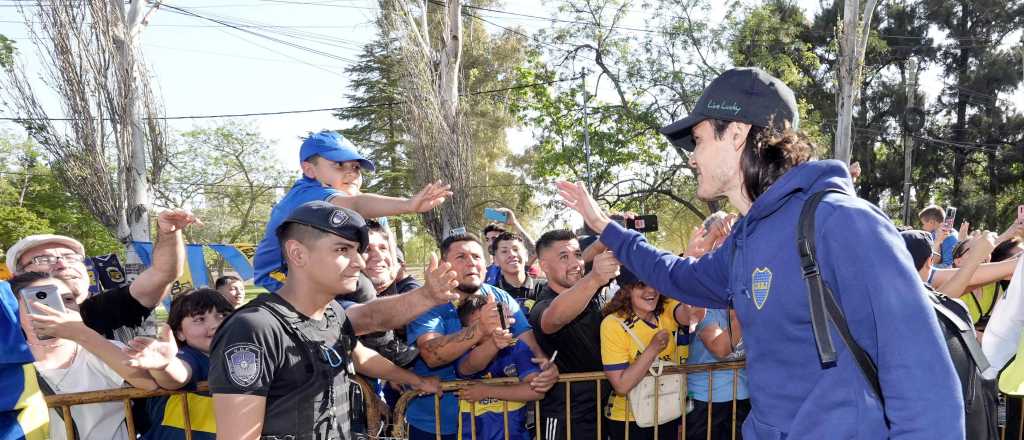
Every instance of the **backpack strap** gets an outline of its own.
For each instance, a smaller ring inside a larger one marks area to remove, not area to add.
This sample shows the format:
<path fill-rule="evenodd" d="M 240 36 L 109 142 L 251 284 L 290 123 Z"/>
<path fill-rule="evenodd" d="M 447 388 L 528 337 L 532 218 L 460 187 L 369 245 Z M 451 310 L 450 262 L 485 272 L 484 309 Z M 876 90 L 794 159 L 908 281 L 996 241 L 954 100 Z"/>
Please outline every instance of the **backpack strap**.
<path fill-rule="evenodd" d="M 641 353 L 646 350 L 646 346 L 632 330 L 622 319 L 615 317 L 615 318 L 620 324 L 624 330 L 633 340 L 638 346 Z M 655 362 L 659 368 L 655 371 L 653 363 L 649 368 L 649 372 L 654 376 L 661 376 L 663 368 L 663 364 L 657 358 Z"/>
<path fill-rule="evenodd" d="M 855 342 L 841 307 L 830 289 L 822 279 L 816 259 L 815 236 L 815 213 L 817 207 L 824 197 L 831 193 L 846 194 L 839 189 L 828 189 L 816 193 L 806 200 L 801 211 L 797 233 L 797 242 L 803 276 L 808 288 L 811 321 L 815 340 L 822 368 L 830 368 L 836 365 L 837 355 L 828 326 L 829 321 L 833 324 L 857 362 L 862 373 L 884 408 L 884 401 L 880 385 L 877 366 L 866 352 Z"/>
<path fill-rule="evenodd" d="M 955 313 L 947 308 L 943 303 L 941 293 L 936 292 L 932 292 L 928 296 L 933 307 L 939 316 L 943 317 L 953 331 L 954 330 L 957 338 L 963 344 L 976 367 L 979 373 L 984 377 L 995 377 L 996 371 L 987 372 L 992 368 L 985 355 L 975 335 L 973 326 L 966 322 Z"/>

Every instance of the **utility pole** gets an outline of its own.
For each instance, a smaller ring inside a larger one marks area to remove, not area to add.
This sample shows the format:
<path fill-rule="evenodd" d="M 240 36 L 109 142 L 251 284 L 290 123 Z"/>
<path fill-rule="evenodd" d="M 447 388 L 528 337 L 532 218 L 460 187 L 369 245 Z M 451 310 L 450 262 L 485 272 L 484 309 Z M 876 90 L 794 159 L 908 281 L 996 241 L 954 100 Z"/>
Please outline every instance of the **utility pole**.
<path fill-rule="evenodd" d="M 839 76 L 839 86 L 837 90 L 837 113 L 838 117 L 835 144 L 835 158 L 846 163 L 850 162 L 852 146 L 852 121 L 854 104 L 858 98 L 861 71 L 873 13 L 878 0 L 866 0 L 864 9 L 860 12 L 860 0 L 845 0 L 840 40 Z"/>
<path fill-rule="evenodd" d="M 126 213 L 127 217 L 128 236 L 126 246 L 126 274 L 129 281 L 133 281 L 143 269 L 141 260 L 130 243 L 132 241 L 151 241 L 150 226 L 148 211 L 150 207 L 149 184 L 146 179 L 147 171 L 146 158 L 147 154 L 144 136 L 144 127 L 141 119 L 139 88 L 131 86 L 129 92 L 127 111 L 132 128 L 130 138 L 131 165 L 129 169 L 125 187 L 128 192 Z M 119 0 L 110 0 L 125 19 L 124 33 L 116 43 L 119 47 L 117 63 L 118 69 L 130 79 L 141 73 L 137 66 L 136 51 L 137 39 L 150 14 L 159 7 L 159 2 L 143 15 L 145 5 L 143 0 L 131 0 L 126 11 L 124 2 Z"/>
<path fill-rule="evenodd" d="M 588 190 L 593 196 L 595 189 L 593 185 L 591 163 L 591 151 L 589 139 L 589 117 L 588 104 L 589 96 L 586 83 L 587 74 L 585 70 L 581 75 L 583 98 L 583 122 L 584 150 L 586 163 L 587 179 L 587 184 Z"/>
<path fill-rule="evenodd" d="M 912 161 L 913 145 L 912 131 L 911 124 L 905 121 L 902 125 L 902 141 L 905 159 L 904 170 L 903 199 L 903 215 L 904 225 L 912 225 L 911 212 Z M 909 116 L 909 110 L 915 107 L 917 78 L 917 63 L 916 59 L 912 58 L 908 61 L 907 73 L 905 83 L 907 104 L 903 117 L 906 118 Z"/>

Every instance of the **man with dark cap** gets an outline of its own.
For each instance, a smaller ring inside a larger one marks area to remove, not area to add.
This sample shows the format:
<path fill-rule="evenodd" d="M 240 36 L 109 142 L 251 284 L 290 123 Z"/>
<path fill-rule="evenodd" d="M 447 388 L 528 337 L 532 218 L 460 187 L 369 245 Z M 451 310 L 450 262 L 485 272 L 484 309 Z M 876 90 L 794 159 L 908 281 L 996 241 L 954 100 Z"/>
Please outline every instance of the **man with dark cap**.
<path fill-rule="evenodd" d="M 880 209 L 854 195 L 853 185 L 844 162 L 814 159 L 813 145 L 797 132 L 798 110 L 792 89 L 759 68 L 735 68 L 724 72 L 710 83 L 687 117 L 660 130 L 689 161 L 698 178 L 697 196 L 705 201 L 725 198 L 742 215 L 721 247 L 698 259 L 678 257 L 648 244 L 641 233 L 627 230 L 608 218 L 581 183 L 558 182 L 557 186 L 566 205 L 578 211 L 620 262 L 648 285 L 689 305 L 722 309 L 732 307 L 744 328 L 752 412 L 743 425 L 742 436 L 748 439 L 964 439 L 964 407 L 958 381 L 934 313 L 896 228 Z M 821 280 L 833 293 L 848 322 L 852 342 L 863 349 L 877 367 L 879 389 L 870 384 L 844 339 L 819 347 L 818 341 L 838 339 L 833 321 L 812 320 L 806 277 Z M 818 270 L 806 271 L 797 244 L 797 227 L 805 201 L 830 191 L 812 213 Z"/>
<path fill-rule="evenodd" d="M 212 342 L 209 384 L 213 397 L 219 437 L 235 439 L 280 438 L 336 439 L 351 440 L 349 421 L 348 378 L 356 372 L 408 385 L 422 392 L 432 393 L 440 391 L 437 379 L 423 378 L 400 368 L 357 342 L 358 335 L 400 326 L 436 305 L 447 303 L 454 298 L 455 275 L 447 264 L 439 265 L 434 257 L 425 275 L 426 287 L 412 292 L 342 309 L 335 300 L 336 295 L 354 292 L 359 274 L 365 265 L 362 255 L 368 244 L 368 232 L 363 218 L 356 212 L 324 202 L 310 202 L 295 209 L 276 231 L 290 274 L 284 285 L 273 295 L 262 295 L 237 310 L 222 323 Z"/>

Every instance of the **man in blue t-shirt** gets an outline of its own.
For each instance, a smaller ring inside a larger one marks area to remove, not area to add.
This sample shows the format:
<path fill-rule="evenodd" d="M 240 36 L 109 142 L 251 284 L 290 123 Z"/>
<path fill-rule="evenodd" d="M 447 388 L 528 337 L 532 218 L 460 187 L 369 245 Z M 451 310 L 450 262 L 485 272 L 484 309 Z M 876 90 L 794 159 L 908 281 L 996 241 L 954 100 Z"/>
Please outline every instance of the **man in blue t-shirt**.
<path fill-rule="evenodd" d="M 296 181 L 288 192 L 274 207 L 266 227 L 264 237 L 258 245 L 254 258 L 255 282 L 273 293 L 280 288 L 287 272 L 283 262 L 280 245 L 275 233 L 278 227 L 296 207 L 311 201 L 326 201 L 338 206 L 354 210 L 366 218 L 382 217 L 407 213 L 425 213 L 442 203 L 450 195 L 449 186 L 436 182 L 428 184 L 411 199 L 361 193 L 362 170 L 375 171 L 374 164 L 359 154 L 353 144 L 335 131 L 323 131 L 306 137 L 300 148 L 300 158 L 303 176 Z"/>
<path fill-rule="evenodd" d="M 444 304 L 435 307 L 408 324 L 407 336 L 409 343 L 417 346 L 421 357 L 415 361 L 413 371 L 420 376 L 437 376 L 443 381 L 456 379 L 455 361 L 461 359 L 462 373 L 469 375 L 483 371 L 498 353 L 492 344 L 481 343 L 494 335 L 494 332 L 504 332 L 519 339 L 528 346 L 533 355 L 532 361 L 539 365 L 542 371 L 530 382 L 531 388 L 540 393 L 546 392 L 557 381 L 558 371 L 539 347 L 525 316 L 516 301 L 504 291 L 482 283 L 485 271 L 483 247 L 478 239 L 470 234 L 449 236 L 441 244 L 441 256 L 457 274 L 459 303 L 474 295 L 486 295 L 489 303 L 480 311 L 480 319 L 472 325 L 463 328 L 454 304 Z M 433 440 L 439 427 L 443 440 L 454 440 L 457 429 L 458 411 L 455 395 L 448 393 L 441 398 L 440 419 L 435 418 L 434 396 L 413 399 L 405 414 L 410 426 L 409 440 Z M 499 329 L 498 303 L 504 310 L 505 316 L 509 317 L 508 330 Z"/>

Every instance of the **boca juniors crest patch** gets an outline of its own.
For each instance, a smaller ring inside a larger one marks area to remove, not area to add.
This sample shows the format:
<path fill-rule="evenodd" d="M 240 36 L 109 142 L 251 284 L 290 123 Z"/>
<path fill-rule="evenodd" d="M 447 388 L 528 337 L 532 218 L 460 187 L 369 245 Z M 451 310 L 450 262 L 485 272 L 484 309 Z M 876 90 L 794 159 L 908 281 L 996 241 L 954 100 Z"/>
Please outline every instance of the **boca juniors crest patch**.
<path fill-rule="evenodd" d="M 259 359 L 263 349 L 257 345 L 246 343 L 231 345 L 225 352 L 229 376 L 234 383 L 242 387 L 247 387 L 253 384 L 260 374 L 261 367 Z"/>
<path fill-rule="evenodd" d="M 755 269 L 752 274 L 752 294 L 755 306 L 759 311 L 763 307 L 770 292 L 772 277 L 772 271 L 766 267 Z"/>

